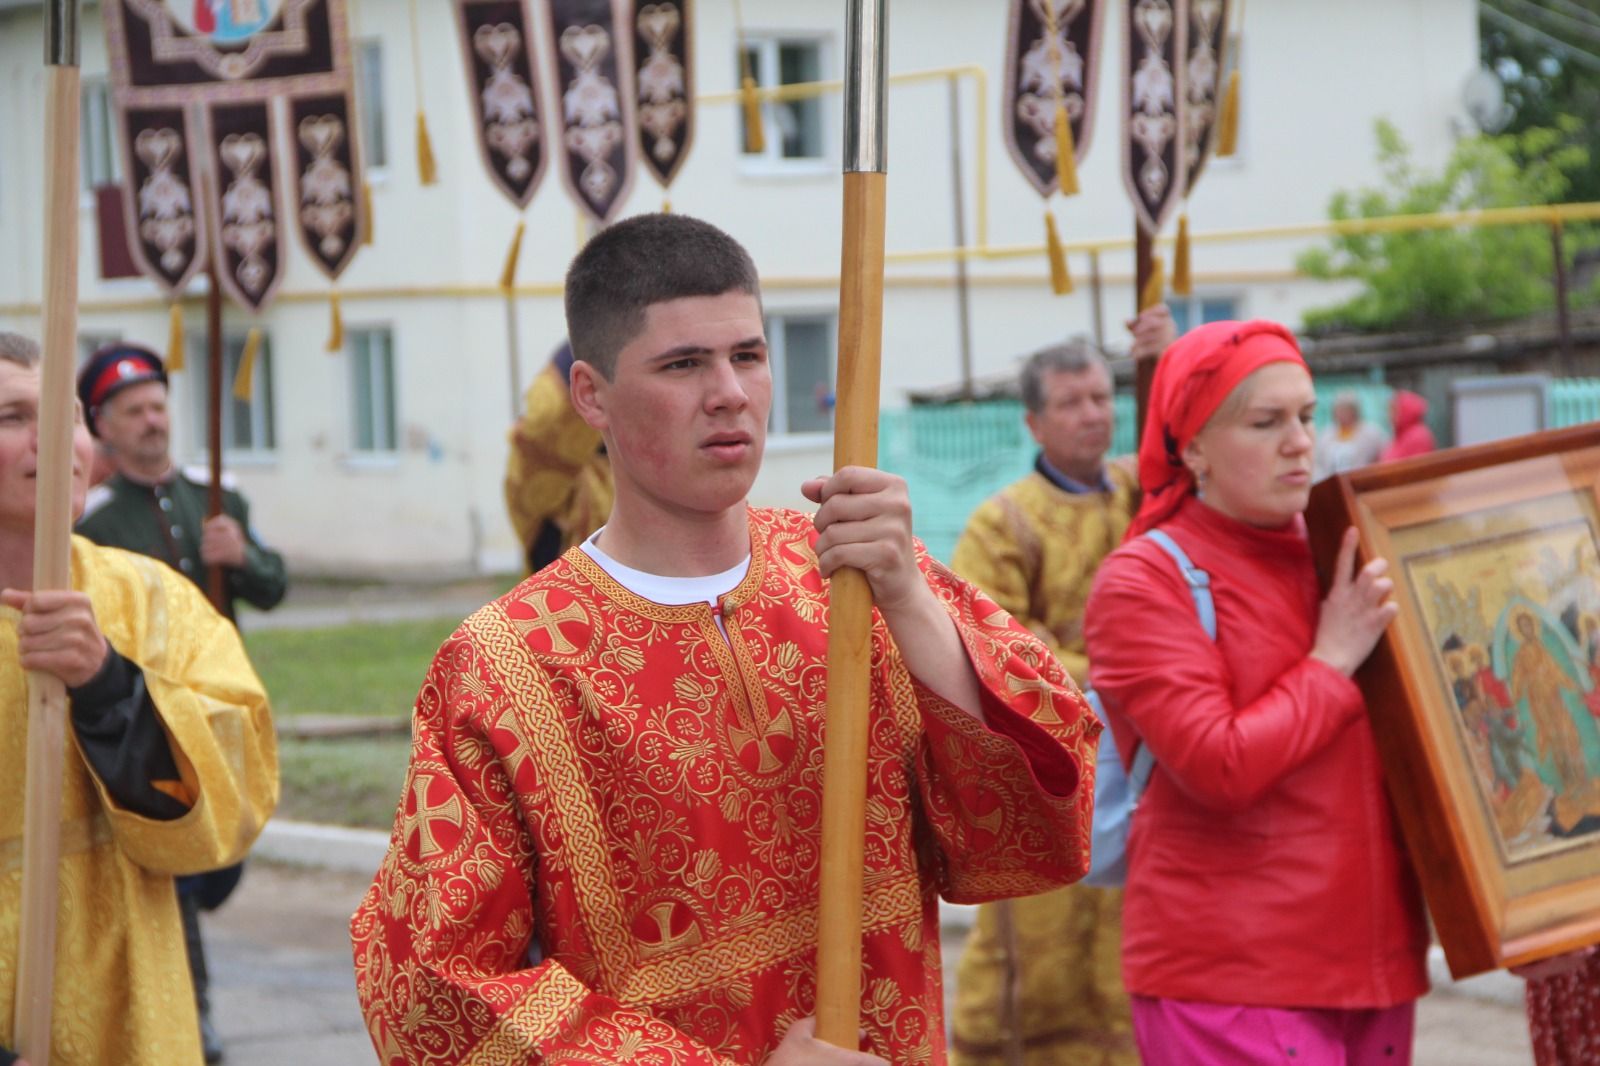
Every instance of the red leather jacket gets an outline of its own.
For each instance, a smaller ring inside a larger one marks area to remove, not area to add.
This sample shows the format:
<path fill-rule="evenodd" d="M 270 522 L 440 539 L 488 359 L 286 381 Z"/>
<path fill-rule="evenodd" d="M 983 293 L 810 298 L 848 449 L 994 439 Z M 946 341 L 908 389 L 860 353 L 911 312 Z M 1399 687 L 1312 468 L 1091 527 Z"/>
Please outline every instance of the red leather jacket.
<path fill-rule="evenodd" d="M 1123 972 L 1130 993 L 1224 1004 L 1337 1008 L 1390 1007 L 1426 993 L 1426 931 L 1420 897 L 1383 788 L 1378 760 L 1357 685 L 1310 655 L 1319 613 L 1318 588 L 1301 521 L 1281 530 L 1262 530 L 1234 521 L 1191 498 L 1164 528 L 1210 578 L 1217 616 L 1216 643 L 1201 628 L 1190 592 L 1171 558 L 1152 542 L 1136 538 L 1114 552 L 1100 567 L 1084 616 L 1093 684 L 1106 704 L 1119 751 L 1129 760 L 1136 742 L 1148 742 L 1158 764 L 1133 821 L 1124 911 Z"/>

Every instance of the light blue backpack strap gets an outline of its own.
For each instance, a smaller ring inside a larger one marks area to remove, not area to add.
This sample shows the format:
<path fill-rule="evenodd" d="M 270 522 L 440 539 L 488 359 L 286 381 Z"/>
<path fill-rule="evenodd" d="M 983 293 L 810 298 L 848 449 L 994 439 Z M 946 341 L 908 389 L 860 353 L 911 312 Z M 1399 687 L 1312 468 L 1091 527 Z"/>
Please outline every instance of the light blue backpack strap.
<path fill-rule="evenodd" d="M 1209 575 L 1194 565 L 1179 545 L 1160 528 L 1148 530 L 1144 535 L 1163 549 L 1176 563 L 1189 587 L 1201 625 L 1211 640 L 1216 641 L 1217 627 L 1214 603 L 1209 584 Z"/>
<path fill-rule="evenodd" d="M 1215 642 L 1217 629 L 1214 602 L 1210 589 L 1208 573 L 1196 567 L 1177 543 L 1164 531 L 1158 528 L 1147 531 L 1144 535 L 1158 545 L 1174 560 L 1190 589 L 1199 620 L 1208 637 Z M 1135 754 L 1129 774 L 1130 791 L 1135 800 L 1142 795 L 1154 767 L 1154 757 L 1147 745 L 1141 744 Z"/>

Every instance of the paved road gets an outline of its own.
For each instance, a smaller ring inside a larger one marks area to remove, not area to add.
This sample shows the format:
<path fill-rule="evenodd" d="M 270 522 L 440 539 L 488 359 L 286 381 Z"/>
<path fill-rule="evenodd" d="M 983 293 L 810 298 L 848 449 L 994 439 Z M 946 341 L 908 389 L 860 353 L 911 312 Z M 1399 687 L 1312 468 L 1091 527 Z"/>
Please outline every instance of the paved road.
<path fill-rule="evenodd" d="M 352 874 L 255 862 L 228 907 L 207 919 L 207 937 L 214 974 L 216 1018 L 227 1045 L 228 1066 L 366 1066 L 376 1061 L 356 1006 L 346 923 L 367 884 L 367 878 Z M 1421 1066 L 1527 1066 L 1531 1059 L 1521 1007 L 1444 992 L 1435 992 L 1421 1005 L 1415 1062 Z"/>

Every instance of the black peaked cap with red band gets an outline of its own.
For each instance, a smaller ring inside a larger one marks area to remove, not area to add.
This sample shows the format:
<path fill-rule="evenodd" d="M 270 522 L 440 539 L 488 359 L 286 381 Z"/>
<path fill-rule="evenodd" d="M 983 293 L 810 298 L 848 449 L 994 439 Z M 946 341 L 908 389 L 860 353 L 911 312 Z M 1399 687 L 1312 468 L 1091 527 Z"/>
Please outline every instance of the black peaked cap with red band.
<path fill-rule="evenodd" d="M 135 344 L 118 343 L 103 347 L 94 353 L 80 370 L 77 381 L 77 393 L 84 409 L 89 428 L 97 437 L 96 416 L 100 407 L 108 400 L 122 390 L 133 385 L 151 381 L 167 384 L 168 378 L 163 362 L 153 351 Z"/>

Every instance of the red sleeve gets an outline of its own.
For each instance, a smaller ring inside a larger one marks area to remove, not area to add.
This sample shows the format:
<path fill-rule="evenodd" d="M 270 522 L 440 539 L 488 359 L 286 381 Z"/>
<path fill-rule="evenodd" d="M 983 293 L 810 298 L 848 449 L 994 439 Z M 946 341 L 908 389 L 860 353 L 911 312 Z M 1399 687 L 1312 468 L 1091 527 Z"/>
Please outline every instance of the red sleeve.
<path fill-rule="evenodd" d="M 977 589 L 924 555 L 921 561 L 933 588 L 949 610 L 981 684 L 984 716 L 982 723 L 899 671 L 920 711 L 922 727 L 917 770 L 921 809 L 930 838 L 935 875 L 943 896 L 959 903 L 1039 893 L 1081 878 L 1088 868 L 1095 758 L 1100 726 L 1075 686 L 1046 646 Z"/>
<path fill-rule="evenodd" d="M 1360 716 L 1365 706 L 1355 683 L 1309 655 L 1285 671 L 1262 695 L 1242 706 L 1233 705 L 1227 663 L 1198 620 L 1191 595 L 1169 558 L 1148 559 L 1133 545 L 1117 551 L 1102 564 L 1086 608 L 1086 636 L 1095 690 L 1106 706 L 1125 760 L 1131 760 L 1134 735 L 1150 748 L 1160 766 L 1184 792 L 1207 806 L 1235 812 L 1249 807 L 1284 776 L 1310 759 Z"/>
<path fill-rule="evenodd" d="M 533 879 L 536 856 L 488 727 L 504 715 L 497 681 L 468 636 L 460 631 L 442 647 L 420 692 L 415 713 L 413 752 L 388 854 L 351 923 L 357 992 L 371 1037 L 384 1066 L 626 1061 L 645 1066 L 722 1066 L 730 1062 L 659 1019 L 595 993 L 557 961 L 528 962 L 534 928 Z"/>

